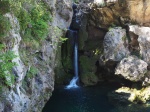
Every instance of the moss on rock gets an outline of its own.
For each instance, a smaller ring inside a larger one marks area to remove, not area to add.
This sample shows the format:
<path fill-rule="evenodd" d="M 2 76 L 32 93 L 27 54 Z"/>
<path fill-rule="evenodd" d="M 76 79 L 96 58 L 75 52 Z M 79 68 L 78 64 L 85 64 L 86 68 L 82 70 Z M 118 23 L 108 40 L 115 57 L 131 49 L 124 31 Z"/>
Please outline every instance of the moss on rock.
<path fill-rule="evenodd" d="M 98 82 L 98 78 L 95 74 L 96 70 L 95 61 L 94 61 L 86 56 L 80 56 L 80 69 L 81 73 L 80 74 L 81 81 L 84 85 L 88 86 L 86 85 L 94 85 Z"/>

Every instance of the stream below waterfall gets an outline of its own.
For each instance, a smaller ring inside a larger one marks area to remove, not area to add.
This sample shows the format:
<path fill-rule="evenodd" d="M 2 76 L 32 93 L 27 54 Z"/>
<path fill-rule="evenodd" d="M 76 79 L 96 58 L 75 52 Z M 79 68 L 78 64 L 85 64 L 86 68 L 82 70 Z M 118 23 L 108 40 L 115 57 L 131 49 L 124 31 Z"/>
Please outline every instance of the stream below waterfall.
<path fill-rule="evenodd" d="M 109 102 L 108 93 L 120 87 L 121 86 L 117 83 L 114 83 L 110 84 L 103 84 L 98 86 L 86 87 L 82 87 L 67 89 L 64 88 L 66 87 L 55 87 L 55 89 L 52 96 L 48 102 L 47 103 L 43 110 L 43 112 L 150 112 L 150 107 L 146 107 L 145 105 L 141 107 L 140 106 L 142 105 L 137 104 L 131 105 L 127 105 L 120 107 L 121 106 L 116 107 L 111 103 Z M 114 102 L 112 103 L 116 103 L 118 102 Z M 133 110 L 132 108 L 133 106 Z M 137 108 L 138 107 L 140 108 Z"/>

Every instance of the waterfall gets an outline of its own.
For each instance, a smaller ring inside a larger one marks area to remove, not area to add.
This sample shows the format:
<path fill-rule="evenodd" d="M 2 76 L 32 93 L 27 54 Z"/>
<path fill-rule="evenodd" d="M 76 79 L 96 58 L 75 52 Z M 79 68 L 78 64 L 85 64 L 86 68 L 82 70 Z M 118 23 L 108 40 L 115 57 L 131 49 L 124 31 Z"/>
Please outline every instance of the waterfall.
<path fill-rule="evenodd" d="M 78 68 L 78 32 L 73 30 L 69 30 L 72 32 L 73 32 L 74 42 L 74 47 L 73 45 L 74 49 L 74 58 L 73 56 L 74 61 L 73 59 L 74 65 L 74 76 L 72 80 L 70 81 L 69 85 L 66 86 L 67 89 L 73 88 L 77 88 L 78 87 L 77 83 L 78 79 L 78 71 L 79 73 Z"/>
<path fill-rule="evenodd" d="M 74 45 L 74 71 L 75 77 L 78 77 L 78 39 L 77 35 L 78 35 L 77 31 L 75 32 Z"/>
<path fill-rule="evenodd" d="M 73 15 L 72 22 L 70 26 L 69 31 L 73 37 L 74 43 L 73 48 L 74 46 L 73 64 L 74 62 L 74 76 L 72 80 L 70 81 L 69 86 L 68 84 L 66 88 L 68 89 L 70 88 L 74 88 L 78 87 L 77 82 L 79 78 L 78 77 L 79 70 L 78 69 L 78 32 L 80 28 L 81 24 L 81 18 L 77 17 L 77 13 L 78 13 L 76 4 L 73 4 L 72 9 L 73 7 L 73 12 L 74 14 Z"/>

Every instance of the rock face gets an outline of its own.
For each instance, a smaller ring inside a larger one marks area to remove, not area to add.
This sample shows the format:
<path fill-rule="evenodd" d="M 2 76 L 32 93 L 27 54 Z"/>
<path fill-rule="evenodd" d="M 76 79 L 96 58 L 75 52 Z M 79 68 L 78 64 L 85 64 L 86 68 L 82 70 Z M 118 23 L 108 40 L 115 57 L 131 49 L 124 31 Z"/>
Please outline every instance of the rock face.
<path fill-rule="evenodd" d="M 126 79 L 127 79 L 134 82 L 139 81 L 141 81 L 143 77 L 144 77 L 146 72 L 147 72 L 147 65 L 148 67 L 147 63 L 142 60 L 141 60 L 134 56 L 130 56 L 127 58 L 125 58 L 122 60 L 121 61 L 116 68 L 115 74 L 119 75 L 120 74 Z"/>
<path fill-rule="evenodd" d="M 118 27 L 110 29 L 110 31 L 105 34 L 107 35 L 105 35 L 103 43 L 104 47 L 104 54 L 105 60 L 108 60 L 119 61 L 125 57 L 129 55 L 129 52 L 125 45 L 126 33 L 125 29 L 122 29 L 121 27 Z"/>
<path fill-rule="evenodd" d="M 51 10 L 53 21 L 49 22 L 49 31 L 48 35 L 45 40 L 34 40 L 30 37 L 30 41 L 25 41 L 20 33 L 20 28 L 21 24 L 18 19 L 13 15 L 15 14 L 9 13 L 5 14 L 5 18 L 6 16 L 8 18 L 10 22 L 11 28 L 7 36 L 7 41 L 5 41 L 5 44 L 7 49 L 5 50 L 10 50 L 14 52 L 14 53 L 17 57 L 12 60 L 12 61 L 16 63 L 17 65 L 13 67 L 13 74 L 15 78 L 15 80 L 14 85 L 13 83 L 11 87 L 8 87 L 4 86 L 1 91 L 0 110 L 0 112 L 41 112 L 45 104 L 48 100 L 52 94 L 52 92 L 54 89 L 54 70 L 57 64 L 57 58 L 60 58 L 60 56 L 57 56 L 58 44 L 60 42 L 60 38 L 58 37 L 64 37 L 65 32 L 66 34 L 66 29 L 67 29 L 71 22 L 72 16 L 72 1 L 70 0 L 60 0 L 53 0 L 49 1 L 45 1 Z M 60 10 L 63 6 L 64 10 Z M 41 41 L 39 43 L 37 41 Z"/>
<path fill-rule="evenodd" d="M 141 58 L 142 56 L 143 60 L 149 64 L 150 64 L 150 27 L 142 27 L 135 25 L 130 25 L 129 27 L 131 32 L 136 33 L 134 34 L 138 35 L 138 39 L 140 50 Z"/>
<path fill-rule="evenodd" d="M 146 26 L 150 26 L 150 6 L 149 8 L 150 1 L 148 0 L 105 0 L 106 1 L 103 6 L 102 8 L 96 8 L 99 6 L 95 6 L 91 12 L 90 21 L 89 19 L 90 23 L 91 24 L 98 27 L 107 28 L 113 24 L 120 24 L 120 22 L 125 23 L 123 22 L 128 23 L 129 21 L 131 22 L 135 22 L 135 20 L 138 24 Z M 104 0 L 100 0 L 103 1 L 105 1 Z"/>

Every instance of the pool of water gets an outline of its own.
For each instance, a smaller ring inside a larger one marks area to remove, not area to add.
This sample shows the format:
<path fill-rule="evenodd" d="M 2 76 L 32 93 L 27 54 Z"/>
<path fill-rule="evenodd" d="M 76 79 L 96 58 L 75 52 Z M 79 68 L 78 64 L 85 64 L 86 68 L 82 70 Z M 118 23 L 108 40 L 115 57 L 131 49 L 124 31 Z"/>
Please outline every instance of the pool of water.
<path fill-rule="evenodd" d="M 114 84 L 108 84 L 110 85 L 103 84 L 99 86 L 86 87 L 82 87 L 71 89 L 65 89 L 65 87 L 56 87 L 51 98 L 50 99 L 47 103 L 42 112 L 150 112 L 150 107 L 146 106 L 147 105 L 142 106 L 137 104 L 138 105 L 128 105 L 120 107 L 121 106 L 117 107 L 112 104 L 112 101 L 110 104 L 107 94 L 112 91 L 120 87 L 118 84 L 112 83 Z M 116 103 L 118 102 L 113 102 Z M 139 108 L 136 108 L 137 107 Z"/>

